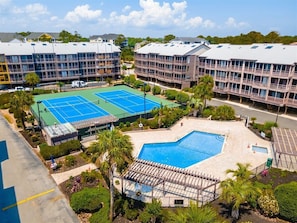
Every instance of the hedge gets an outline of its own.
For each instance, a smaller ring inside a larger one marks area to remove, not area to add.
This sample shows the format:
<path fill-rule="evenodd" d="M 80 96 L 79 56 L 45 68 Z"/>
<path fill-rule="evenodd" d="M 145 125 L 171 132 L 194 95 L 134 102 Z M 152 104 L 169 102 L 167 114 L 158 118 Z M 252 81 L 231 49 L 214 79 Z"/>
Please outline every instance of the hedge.
<path fill-rule="evenodd" d="M 41 144 L 40 147 L 40 153 L 42 157 L 46 160 L 49 160 L 51 157 L 52 155 L 55 159 L 56 158 L 70 154 L 73 151 L 77 151 L 81 149 L 81 145 L 79 141 L 80 140 L 70 140 L 72 141 L 68 141 L 59 145 L 54 146 L 50 146 L 46 144 Z"/>
<path fill-rule="evenodd" d="M 100 190 L 97 188 L 84 188 L 84 189 L 76 193 L 72 194 L 70 201 L 70 205 L 75 212 L 78 213 L 85 212 L 89 213 L 93 213 L 99 210 L 102 206 L 102 202 Z"/>
<path fill-rule="evenodd" d="M 276 199 L 277 199 L 279 206 L 279 213 L 281 217 L 292 222 L 297 222 L 297 201 L 296 197 L 297 193 L 297 182 L 292 181 L 292 182 L 286 184 L 282 184 L 276 187 L 274 193 Z"/>

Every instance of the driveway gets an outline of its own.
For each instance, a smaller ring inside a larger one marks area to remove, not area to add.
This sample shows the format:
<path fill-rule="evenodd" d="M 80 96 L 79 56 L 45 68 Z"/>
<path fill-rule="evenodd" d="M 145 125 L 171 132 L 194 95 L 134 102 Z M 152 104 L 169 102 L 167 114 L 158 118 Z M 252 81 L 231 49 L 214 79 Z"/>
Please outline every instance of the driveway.
<path fill-rule="evenodd" d="M 58 187 L 43 164 L 28 144 L 20 137 L 20 133 L 14 131 L 0 114 L 0 141 L 6 141 L 7 151 L 7 156 L 1 159 L 0 178 L 2 174 L 2 186 L 0 180 L 0 190 L 1 194 L 0 209 L 1 222 L 11 222 L 16 223 L 20 222 L 25 223 L 41 223 L 45 222 L 66 223 L 78 223 L 80 222 L 70 206 L 67 200 Z"/>

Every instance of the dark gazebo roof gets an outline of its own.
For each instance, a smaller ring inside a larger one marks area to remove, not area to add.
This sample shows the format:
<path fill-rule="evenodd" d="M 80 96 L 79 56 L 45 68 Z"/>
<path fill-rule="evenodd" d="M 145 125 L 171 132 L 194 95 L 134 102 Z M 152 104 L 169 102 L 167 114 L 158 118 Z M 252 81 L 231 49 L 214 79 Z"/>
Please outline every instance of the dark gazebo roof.
<path fill-rule="evenodd" d="M 277 153 L 290 155 L 297 156 L 297 130 L 290 129 L 278 128 L 273 127 L 272 129 L 272 133 L 273 137 L 274 145 L 275 150 Z"/>

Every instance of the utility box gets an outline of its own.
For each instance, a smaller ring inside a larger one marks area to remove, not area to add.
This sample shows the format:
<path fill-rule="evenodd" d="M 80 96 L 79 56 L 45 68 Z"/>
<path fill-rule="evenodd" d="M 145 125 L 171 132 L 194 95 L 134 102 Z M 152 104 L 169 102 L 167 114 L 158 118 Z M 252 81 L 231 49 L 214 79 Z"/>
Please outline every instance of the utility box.
<path fill-rule="evenodd" d="M 273 159 L 272 158 L 268 158 L 266 163 L 266 167 L 270 168 L 272 165 Z"/>

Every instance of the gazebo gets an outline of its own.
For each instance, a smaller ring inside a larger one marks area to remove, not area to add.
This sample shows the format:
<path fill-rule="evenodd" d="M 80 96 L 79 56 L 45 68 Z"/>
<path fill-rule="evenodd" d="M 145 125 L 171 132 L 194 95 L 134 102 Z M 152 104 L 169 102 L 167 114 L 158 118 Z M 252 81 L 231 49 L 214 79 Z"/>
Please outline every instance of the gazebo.
<path fill-rule="evenodd" d="M 218 189 L 220 180 L 212 176 L 196 172 L 192 170 L 179 168 L 140 159 L 136 159 L 130 166 L 126 172 L 122 177 L 123 192 L 128 196 L 145 202 L 149 202 L 154 198 L 161 200 L 162 206 L 166 207 L 183 206 L 188 206 L 192 200 L 200 205 L 202 205 L 218 198 Z"/>
<path fill-rule="evenodd" d="M 272 142 L 275 158 L 275 165 L 279 168 L 284 168 L 290 170 L 297 171 L 297 130 L 280 128 L 273 127 L 272 130 L 273 144 Z"/>

